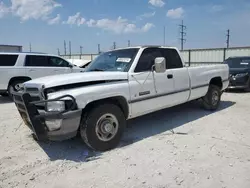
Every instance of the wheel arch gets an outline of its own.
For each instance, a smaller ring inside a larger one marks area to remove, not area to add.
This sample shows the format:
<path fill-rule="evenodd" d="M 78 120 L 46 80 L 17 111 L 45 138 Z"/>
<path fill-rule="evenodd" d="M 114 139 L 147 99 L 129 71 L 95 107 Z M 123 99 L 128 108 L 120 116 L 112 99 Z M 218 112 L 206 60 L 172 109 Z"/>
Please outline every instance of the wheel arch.
<path fill-rule="evenodd" d="M 223 85 L 222 78 L 218 76 L 219 77 L 215 77 L 210 80 L 209 85 L 214 85 L 220 88 L 220 91 L 222 89 Z"/>
<path fill-rule="evenodd" d="M 121 96 L 117 96 L 113 97 L 110 97 L 97 100 L 91 102 L 87 104 L 83 110 L 82 114 L 83 113 L 84 114 L 90 110 L 91 109 L 97 106 L 98 105 L 104 104 L 105 103 L 109 103 L 117 105 L 121 109 L 124 114 L 125 118 L 127 119 L 129 115 L 129 106 L 127 101 L 125 97 Z"/>
<path fill-rule="evenodd" d="M 31 78 L 26 76 L 18 76 L 16 77 L 12 77 L 9 81 L 8 86 L 15 81 L 20 80 L 24 81 L 28 81 L 32 79 Z"/>

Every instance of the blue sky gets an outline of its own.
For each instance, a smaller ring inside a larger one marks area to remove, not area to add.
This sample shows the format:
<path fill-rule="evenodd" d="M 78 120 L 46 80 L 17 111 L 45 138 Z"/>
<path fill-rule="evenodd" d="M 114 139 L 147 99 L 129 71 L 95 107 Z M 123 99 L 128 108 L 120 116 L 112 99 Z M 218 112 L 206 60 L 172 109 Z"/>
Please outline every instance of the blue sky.
<path fill-rule="evenodd" d="M 172 46 L 180 47 L 178 26 L 182 19 L 187 27 L 187 40 L 184 46 L 185 49 L 196 48 L 224 47 L 226 39 L 226 30 L 230 28 L 231 34 L 231 46 L 250 46 L 250 0 L 148 0 L 4 0 L 0 1 L 0 21 L 1 25 L 0 34 L 0 44 L 14 44 L 23 45 L 25 51 L 29 51 L 29 43 L 32 43 L 32 51 L 40 51 L 44 52 L 57 53 L 57 48 L 59 48 L 61 53 L 64 53 L 63 40 L 71 41 L 72 49 L 72 53 L 79 53 L 81 45 L 84 53 L 96 53 L 98 43 L 102 50 L 109 50 L 115 40 L 117 47 L 122 47 L 127 46 L 127 41 L 130 40 L 132 45 L 155 44 L 163 44 L 163 27 L 166 26 L 166 44 Z"/>

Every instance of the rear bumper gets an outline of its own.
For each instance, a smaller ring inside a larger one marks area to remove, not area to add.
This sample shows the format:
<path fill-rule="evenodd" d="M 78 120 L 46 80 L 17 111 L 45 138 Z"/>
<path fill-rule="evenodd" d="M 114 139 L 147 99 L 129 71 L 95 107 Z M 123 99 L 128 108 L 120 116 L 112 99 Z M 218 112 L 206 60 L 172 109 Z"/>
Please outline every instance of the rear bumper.
<path fill-rule="evenodd" d="M 50 140 L 57 141 L 69 139 L 76 136 L 80 124 L 81 116 L 81 110 L 78 109 L 74 110 L 68 110 L 68 111 L 53 113 L 55 112 L 47 112 L 43 110 L 39 110 L 36 105 L 36 102 L 32 102 L 32 97 L 27 93 L 14 93 L 14 101 L 19 112 L 24 122 L 31 130 L 35 135 L 38 140 Z M 59 99 L 55 99 L 55 101 L 57 100 Z M 42 101 L 45 102 L 47 101 Z"/>

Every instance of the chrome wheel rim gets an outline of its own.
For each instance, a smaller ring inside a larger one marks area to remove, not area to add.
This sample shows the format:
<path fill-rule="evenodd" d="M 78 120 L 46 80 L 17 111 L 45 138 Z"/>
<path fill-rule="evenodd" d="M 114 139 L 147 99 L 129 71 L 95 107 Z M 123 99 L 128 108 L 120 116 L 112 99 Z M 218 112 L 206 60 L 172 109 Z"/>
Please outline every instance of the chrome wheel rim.
<path fill-rule="evenodd" d="M 217 104 L 219 100 L 219 95 L 217 91 L 214 91 L 212 94 L 212 104 L 213 106 L 217 105 Z"/>
<path fill-rule="evenodd" d="M 95 129 L 97 137 L 102 141 L 106 142 L 112 140 L 114 138 L 118 131 L 119 125 L 117 118 L 114 115 L 110 114 L 103 114 L 98 120 L 96 124 L 96 125 Z"/>

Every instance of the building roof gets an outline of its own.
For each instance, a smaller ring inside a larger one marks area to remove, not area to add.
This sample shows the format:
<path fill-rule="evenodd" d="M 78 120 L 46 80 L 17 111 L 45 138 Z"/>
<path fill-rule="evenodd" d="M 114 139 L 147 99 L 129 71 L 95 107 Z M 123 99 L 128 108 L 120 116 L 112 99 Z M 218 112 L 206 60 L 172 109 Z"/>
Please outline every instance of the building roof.
<path fill-rule="evenodd" d="M 23 47 L 20 45 L 10 45 L 4 44 L 0 44 L 0 46 L 5 47 Z"/>

